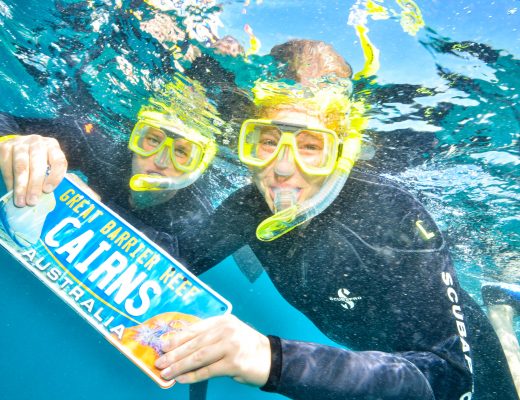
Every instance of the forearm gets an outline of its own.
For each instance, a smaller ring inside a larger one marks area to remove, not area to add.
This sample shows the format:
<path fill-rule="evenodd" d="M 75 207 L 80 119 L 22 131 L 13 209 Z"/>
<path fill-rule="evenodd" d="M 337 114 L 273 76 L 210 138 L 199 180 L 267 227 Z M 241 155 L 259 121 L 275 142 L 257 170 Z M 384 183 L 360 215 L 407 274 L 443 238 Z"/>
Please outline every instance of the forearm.
<path fill-rule="evenodd" d="M 294 399 L 324 399 L 331 400 L 348 398 L 349 400 L 373 398 L 384 399 L 434 399 L 433 389 L 424 373 L 413 363 L 401 355 L 374 351 L 357 352 L 311 343 L 284 340 L 280 340 L 278 350 L 271 337 L 273 353 L 271 371 L 268 382 L 262 389 L 268 391 L 276 392 Z M 471 380 L 463 377 L 450 388 L 450 393 L 463 393 L 471 390 Z M 421 353 L 420 357 L 424 359 L 430 358 L 432 363 L 446 366 L 445 361 L 431 353 Z M 456 380 L 459 375 L 459 371 L 452 371 L 451 378 Z M 449 373 L 436 371 L 438 374 L 449 375 Z"/>

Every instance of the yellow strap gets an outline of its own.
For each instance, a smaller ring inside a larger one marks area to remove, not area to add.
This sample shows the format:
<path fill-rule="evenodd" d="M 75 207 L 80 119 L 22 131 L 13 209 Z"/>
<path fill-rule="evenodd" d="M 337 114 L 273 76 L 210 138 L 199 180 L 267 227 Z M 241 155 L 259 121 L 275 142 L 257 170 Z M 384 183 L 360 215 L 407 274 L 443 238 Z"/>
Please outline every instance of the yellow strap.
<path fill-rule="evenodd" d="M 0 143 L 6 141 L 10 140 L 19 136 L 20 135 L 8 135 L 4 136 L 1 136 L 0 139 Z"/>

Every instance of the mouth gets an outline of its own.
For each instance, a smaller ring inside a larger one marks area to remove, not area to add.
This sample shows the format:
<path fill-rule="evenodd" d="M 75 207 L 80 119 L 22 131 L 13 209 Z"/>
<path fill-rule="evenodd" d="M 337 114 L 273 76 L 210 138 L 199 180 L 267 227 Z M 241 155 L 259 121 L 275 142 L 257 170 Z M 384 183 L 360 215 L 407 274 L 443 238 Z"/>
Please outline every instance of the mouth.
<path fill-rule="evenodd" d="M 166 175 L 162 173 L 157 171 L 152 170 L 149 170 L 145 171 L 145 174 L 150 175 L 160 176 L 164 176 Z"/>

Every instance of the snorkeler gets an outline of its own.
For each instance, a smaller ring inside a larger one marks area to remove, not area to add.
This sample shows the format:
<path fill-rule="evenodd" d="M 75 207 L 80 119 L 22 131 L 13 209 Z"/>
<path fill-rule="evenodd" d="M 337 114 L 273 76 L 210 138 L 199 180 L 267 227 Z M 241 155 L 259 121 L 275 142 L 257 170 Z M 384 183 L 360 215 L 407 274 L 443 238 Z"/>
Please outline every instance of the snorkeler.
<path fill-rule="evenodd" d="M 258 82 L 254 89 L 257 116 L 243 123 L 239 140 L 239 157 L 251 170 L 253 183 L 233 193 L 202 226 L 190 242 L 180 239 L 180 253 L 196 274 L 206 271 L 246 244 L 250 246 L 275 286 L 286 300 L 305 315 L 327 336 L 346 348 L 339 348 L 264 335 L 232 316 L 212 318 L 195 324 L 164 343 L 165 354 L 156 363 L 164 378 L 184 383 L 198 382 L 217 376 L 229 376 L 240 382 L 296 399 L 506 399 L 517 399 L 504 355 L 491 325 L 479 307 L 460 286 L 443 236 L 428 213 L 416 199 L 400 187 L 384 178 L 352 168 L 360 147 L 359 125 L 350 98 L 350 68 L 333 60 L 325 80 L 311 80 L 322 76 L 320 63 L 335 59 L 329 56 L 333 49 L 321 42 L 293 41 L 277 47 L 277 53 L 290 53 L 294 46 L 299 47 L 298 59 L 284 60 L 310 80 L 306 86 Z M 350 111 L 350 122 L 345 116 Z"/>
<path fill-rule="evenodd" d="M 0 137 L 0 167 L 7 189 L 14 190 L 15 204 L 20 207 L 35 205 L 43 192 L 48 193 L 54 190 L 66 173 L 67 167 L 71 170 L 79 170 L 88 180 L 89 187 L 100 196 L 103 203 L 117 212 L 173 256 L 177 254 L 177 234 L 187 228 L 195 221 L 207 216 L 213 208 L 196 182 L 210 164 L 217 150 L 214 134 L 219 130 L 213 127 L 201 128 L 202 124 L 189 126 L 190 121 L 182 122 L 171 98 L 171 90 L 166 89 L 158 94 L 139 112 L 128 142 L 119 141 L 106 135 L 102 127 L 94 124 L 88 119 L 75 119 L 68 117 L 53 119 L 20 118 L 0 113 L 0 133 L 7 136 Z M 184 84 L 190 84 L 185 77 Z M 47 165 L 50 171 L 46 176 Z"/>

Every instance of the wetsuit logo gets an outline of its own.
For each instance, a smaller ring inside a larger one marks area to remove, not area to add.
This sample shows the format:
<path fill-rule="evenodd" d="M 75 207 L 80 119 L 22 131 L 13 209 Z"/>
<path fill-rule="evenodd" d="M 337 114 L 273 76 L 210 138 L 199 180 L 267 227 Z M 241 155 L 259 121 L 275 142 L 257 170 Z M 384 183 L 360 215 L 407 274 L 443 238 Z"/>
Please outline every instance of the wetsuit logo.
<path fill-rule="evenodd" d="M 337 293 L 338 297 L 329 297 L 329 300 L 333 301 L 340 302 L 341 307 L 342 307 L 349 310 L 354 308 L 356 303 L 355 302 L 362 299 L 362 297 L 349 297 L 350 293 L 351 293 L 348 289 L 344 288 L 340 288 Z"/>
<path fill-rule="evenodd" d="M 415 224 L 424 240 L 429 240 L 434 237 L 435 237 L 435 233 L 433 232 L 429 232 L 422 226 L 423 221 L 419 220 L 415 222 Z"/>

